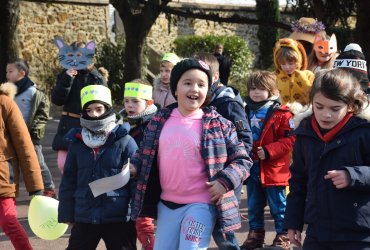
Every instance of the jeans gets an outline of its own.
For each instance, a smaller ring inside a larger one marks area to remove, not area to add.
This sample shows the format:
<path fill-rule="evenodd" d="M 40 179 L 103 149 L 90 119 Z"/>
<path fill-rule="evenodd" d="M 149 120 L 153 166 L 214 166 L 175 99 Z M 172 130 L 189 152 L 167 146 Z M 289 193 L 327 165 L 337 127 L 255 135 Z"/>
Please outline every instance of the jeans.
<path fill-rule="evenodd" d="M 42 177 L 45 191 L 46 190 L 53 190 L 55 189 L 55 185 L 52 179 L 52 176 L 48 167 L 46 163 L 45 162 L 44 157 L 42 151 L 42 146 L 40 145 L 34 145 L 34 146 L 37 156 L 41 170 Z"/>
<path fill-rule="evenodd" d="M 247 201 L 249 224 L 250 230 L 255 230 L 264 229 L 264 209 L 268 201 L 270 212 L 274 220 L 275 224 L 275 229 L 278 234 L 286 233 L 286 230 L 284 230 L 283 225 L 284 215 L 286 207 L 286 186 L 272 186 L 262 187 L 260 176 L 260 168 L 258 163 L 255 163 L 251 169 L 249 177 L 247 183 Z"/>
<path fill-rule="evenodd" d="M 213 238 L 219 250 L 240 250 L 239 244 L 234 232 L 233 231 L 225 233 L 226 239 L 223 236 L 223 234 L 218 222 L 216 222 L 214 229 L 212 233 Z M 241 185 L 237 187 L 234 191 L 234 192 L 240 204 L 240 198 L 241 194 L 242 184 Z"/>

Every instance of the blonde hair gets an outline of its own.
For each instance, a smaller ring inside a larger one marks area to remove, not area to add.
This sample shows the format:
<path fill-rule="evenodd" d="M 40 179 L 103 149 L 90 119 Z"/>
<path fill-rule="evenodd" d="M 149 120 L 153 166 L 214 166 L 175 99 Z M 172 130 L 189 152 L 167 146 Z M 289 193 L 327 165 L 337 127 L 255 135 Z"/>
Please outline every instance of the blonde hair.
<path fill-rule="evenodd" d="M 279 91 L 277 85 L 277 78 L 275 73 L 269 71 L 265 71 L 261 70 L 262 71 L 257 71 L 252 73 L 248 79 L 247 82 L 248 94 L 250 90 L 250 89 L 255 88 L 265 90 L 267 90 L 269 94 L 269 97 L 279 95 Z"/>
<path fill-rule="evenodd" d="M 160 66 L 160 67 L 164 67 L 167 68 L 167 67 L 171 69 L 174 67 L 174 64 L 168 61 L 161 61 Z"/>

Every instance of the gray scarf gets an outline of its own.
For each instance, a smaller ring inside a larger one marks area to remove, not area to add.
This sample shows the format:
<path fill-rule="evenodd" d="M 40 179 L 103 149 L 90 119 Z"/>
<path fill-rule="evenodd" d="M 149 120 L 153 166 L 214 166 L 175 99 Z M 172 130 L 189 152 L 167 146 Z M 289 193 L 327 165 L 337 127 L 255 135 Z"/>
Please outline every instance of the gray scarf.
<path fill-rule="evenodd" d="M 93 148 L 97 148 L 105 144 L 106 140 L 107 140 L 110 133 L 117 125 L 116 122 L 116 115 L 113 113 L 112 115 L 107 117 L 107 118 L 100 120 L 87 120 L 81 117 L 80 120 L 81 126 L 83 127 L 81 132 L 82 138 L 84 142 L 88 147 Z"/>

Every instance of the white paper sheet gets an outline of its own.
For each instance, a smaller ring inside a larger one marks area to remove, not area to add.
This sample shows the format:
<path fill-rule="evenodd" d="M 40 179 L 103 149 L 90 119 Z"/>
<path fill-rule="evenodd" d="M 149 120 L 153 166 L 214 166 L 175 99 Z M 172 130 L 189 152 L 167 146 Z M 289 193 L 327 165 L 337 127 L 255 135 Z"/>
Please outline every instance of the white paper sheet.
<path fill-rule="evenodd" d="M 120 173 L 113 176 L 102 178 L 97 180 L 90 183 L 89 184 L 91 190 L 94 196 L 95 197 L 96 197 L 102 194 L 110 191 L 115 190 L 124 186 L 127 184 L 130 178 L 129 167 L 129 163 L 122 167 L 124 168 Z"/>

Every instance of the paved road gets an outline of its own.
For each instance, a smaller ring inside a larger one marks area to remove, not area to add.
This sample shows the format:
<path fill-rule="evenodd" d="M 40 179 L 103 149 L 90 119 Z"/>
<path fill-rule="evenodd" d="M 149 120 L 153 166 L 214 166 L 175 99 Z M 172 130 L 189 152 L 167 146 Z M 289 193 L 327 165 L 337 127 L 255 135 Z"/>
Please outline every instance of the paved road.
<path fill-rule="evenodd" d="M 68 239 L 70 234 L 70 229 L 68 229 L 65 235 L 58 239 L 53 241 L 49 241 L 43 240 L 34 235 L 28 224 L 27 216 L 27 212 L 30 199 L 26 191 L 23 183 L 20 184 L 20 196 L 17 200 L 17 208 L 19 220 L 28 233 L 31 244 L 36 250 L 60 250 L 65 249 L 68 243 Z M 57 128 L 58 120 L 56 118 L 50 120 L 47 125 L 45 138 L 43 141 L 43 150 L 45 159 L 50 169 L 57 187 L 58 187 L 61 179 L 61 174 L 60 174 L 56 164 L 56 153 L 51 148 L 51 143 Z M 266 231 L 266 237 L 265 241 L 266 245 L 271 245 L 275 235 L 273 223 L 272 219 L 267 208 L 266 207 L 265 213 L 266 223 L 265 227 Z M 240 245 L 244 241 L 247 235 L 248 229 L 247 221 L 244 219 L 242 224 L 242 228 L 236 232 Z M 13 249 L 12 245 L 4 233 L 0 231 L 0 249 L 3 250 Z M 246 218 L 246 197 L 245 192 L 242 197 L 241 210 L 242 215 Z M 101 241 L 97 249 L 105 249 L 105 244 Z M 212 240 L 210 248 L 212 250 L 218 249 Z M 139 244 L 138 245 L 138 250 L 140 249 Z"/>

